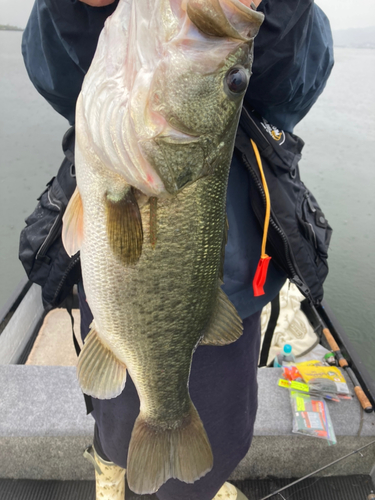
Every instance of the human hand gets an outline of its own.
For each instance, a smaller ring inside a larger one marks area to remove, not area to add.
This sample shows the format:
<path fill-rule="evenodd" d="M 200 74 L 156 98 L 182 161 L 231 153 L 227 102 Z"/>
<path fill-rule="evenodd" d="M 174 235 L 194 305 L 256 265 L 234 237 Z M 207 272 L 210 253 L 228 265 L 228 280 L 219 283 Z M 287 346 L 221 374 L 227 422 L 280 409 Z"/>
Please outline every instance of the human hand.
<path fill-rule="evenodd" d="M 253 4 L 254 4 L 256 8 L 258 7 L 262 0 L 241 0 L 239 1 L 248 7 L 252 6 L 250 5 Z"/>
<path fill-rule="evenodd" d="M 93 7 L 103 7 L 111 4 L 114 3 L 115 0 L 78 0 L 80 1 L 83 3 L 84 3 Z"/>
<path fill-rule="evenodd" d="M 109 5 L 113 3 L 114 3 L 115 0 L 78 0 L 80 1 L 94 7 L 101 7 Z M 256 7 L 258 7 L 262 0 L 252 0 Z M 243 4 L 244 3 L 247 4 L 247 0 L 241 0 Z"/>

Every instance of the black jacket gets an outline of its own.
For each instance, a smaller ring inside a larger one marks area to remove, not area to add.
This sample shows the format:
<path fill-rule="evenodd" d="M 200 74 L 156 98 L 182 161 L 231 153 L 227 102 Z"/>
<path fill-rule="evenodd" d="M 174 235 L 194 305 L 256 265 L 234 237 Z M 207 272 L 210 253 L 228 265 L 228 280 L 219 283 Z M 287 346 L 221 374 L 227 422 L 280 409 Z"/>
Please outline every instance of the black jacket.
<path fill-rule="evenodd" d="M 258 10 L 265 13 L 265 20 L 255 41 L 255 52 L 253 72 L 245 99 L 248 105 L 254 108 L 277 127 L 291 132 L 298 121 L 302 119 L 323 90 L 333 65 L 332 39 L 328 20 L 321 10 L 310 0 L 263 0 Z M 88 69 L 95 51 L 97 40 L 106 18 L 113 12 L 117 3 L 101 8 L 94 8 L 75 0 L 36 0 L 24 34 L 22 47 L 25 63 L 30 77 L 36 88 L 58 112 L 74 123 L 75 105 L 84 76 Z M 241 162 L 233 158 L 229 181 L 227 203 L 229 230 L 224 271 L 224 290 L 237 308 L 242 318 L 247 317 L 259 310 L 277 294 L 285 279 L 285 274 L 271 262 L 265 289 L 266 294 L 258 298 L 253 295 L 252 282 L 260 255 L 261 231 L 249 201 L 250 185 L 249 173 Z"/>

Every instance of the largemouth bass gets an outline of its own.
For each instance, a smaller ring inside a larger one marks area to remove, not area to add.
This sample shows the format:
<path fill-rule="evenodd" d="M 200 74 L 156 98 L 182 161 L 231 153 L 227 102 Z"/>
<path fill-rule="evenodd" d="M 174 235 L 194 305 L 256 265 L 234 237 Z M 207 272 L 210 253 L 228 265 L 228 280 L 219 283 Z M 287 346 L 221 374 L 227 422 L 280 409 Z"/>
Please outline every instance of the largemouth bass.
<path fill-rule="evenodd" d="M 138 494 L 153 493 L 171 477 L 192 483 L 211 470 L 213 463 L 211 447 L 202 423 L 189 395 L 188 384 L 193 352 L 199 344 L 224 345 L 235 341 L 242 333 L 242 323 L 234 307 L 221 289 L 220 273 L 225 243 L 225 209 L 228 174 L 242 102 L 251 73 L 252 43 L 264 16 L 249 8 L 248 0 L 120 0 L 117 9 L 107 21 L 99 40 L 97 50 L 77 101 L 75 158 L 77 187 L 64 216 L 63 241 L 69 255 L 80 250 L 84 288 L 94 319 L 78 362 L 78 378 L 83 391 L 97 398 L 108 399 L 118 396 L 125 386 L 127 369 L 137 389 L 140 401 L 140 412 L 134 426 L 128 452 L 127 475 L 130 488 Z"/>

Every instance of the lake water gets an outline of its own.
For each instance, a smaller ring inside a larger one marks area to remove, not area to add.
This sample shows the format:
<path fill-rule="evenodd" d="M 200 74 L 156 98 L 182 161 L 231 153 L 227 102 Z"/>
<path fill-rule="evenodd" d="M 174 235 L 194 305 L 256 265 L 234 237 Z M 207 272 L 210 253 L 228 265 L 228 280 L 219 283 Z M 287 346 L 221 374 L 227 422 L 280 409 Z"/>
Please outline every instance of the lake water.
<path fill-rule="evenodd" d="M 375 223 L 375 171 L 374 158 L 375 103 L 373 88 L 375 77 L 375 50 L 336 48 L 336 63 L 331 77 L 323 94 L 308 115 L 294 131 L 306 142 L 300 166 L 302 178 L 318 199 L 334 231 L 329 257 L 330 273 L 325 286 L 325 297 L 353 342 L 361 353 L 365 364 L 375 377 Z M 1 154 L 0 191 L 0 257 L 0 308 L 25 273 L 18 259 L 18 241 L 24 218 L 32 211 L 36 204 L 36 199 L 43 190 L 45 185 L 56 172 L 62 159 L 61 139 L 68 126 L 67 122 L 54 111 L 35 90 L 29 81 L 23 65 L 20 48 L 22 34 L 17 32 L 0 32 L 0 105 L 1 113 L 0 148 Z"/>

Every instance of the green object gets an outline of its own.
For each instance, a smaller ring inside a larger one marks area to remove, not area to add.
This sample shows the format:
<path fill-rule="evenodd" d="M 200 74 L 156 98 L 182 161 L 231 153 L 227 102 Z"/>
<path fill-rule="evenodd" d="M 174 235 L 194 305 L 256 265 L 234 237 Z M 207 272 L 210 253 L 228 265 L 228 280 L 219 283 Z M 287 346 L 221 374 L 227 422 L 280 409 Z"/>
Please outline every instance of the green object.
<path fill-rule="evenodd" d="M 337 363 L 335 355 L 333 352 L 330 352 L 326 354 L 323 359 L 327 363 L 332 366 L 337 366 Z"/>
<path fill-rule="evenodd" d="M 330 358 L 335 358 L 335 357 L 334 353 L 330 352 L 326 354 L 325 353 L 324 359 L 327 360 Z"/>

